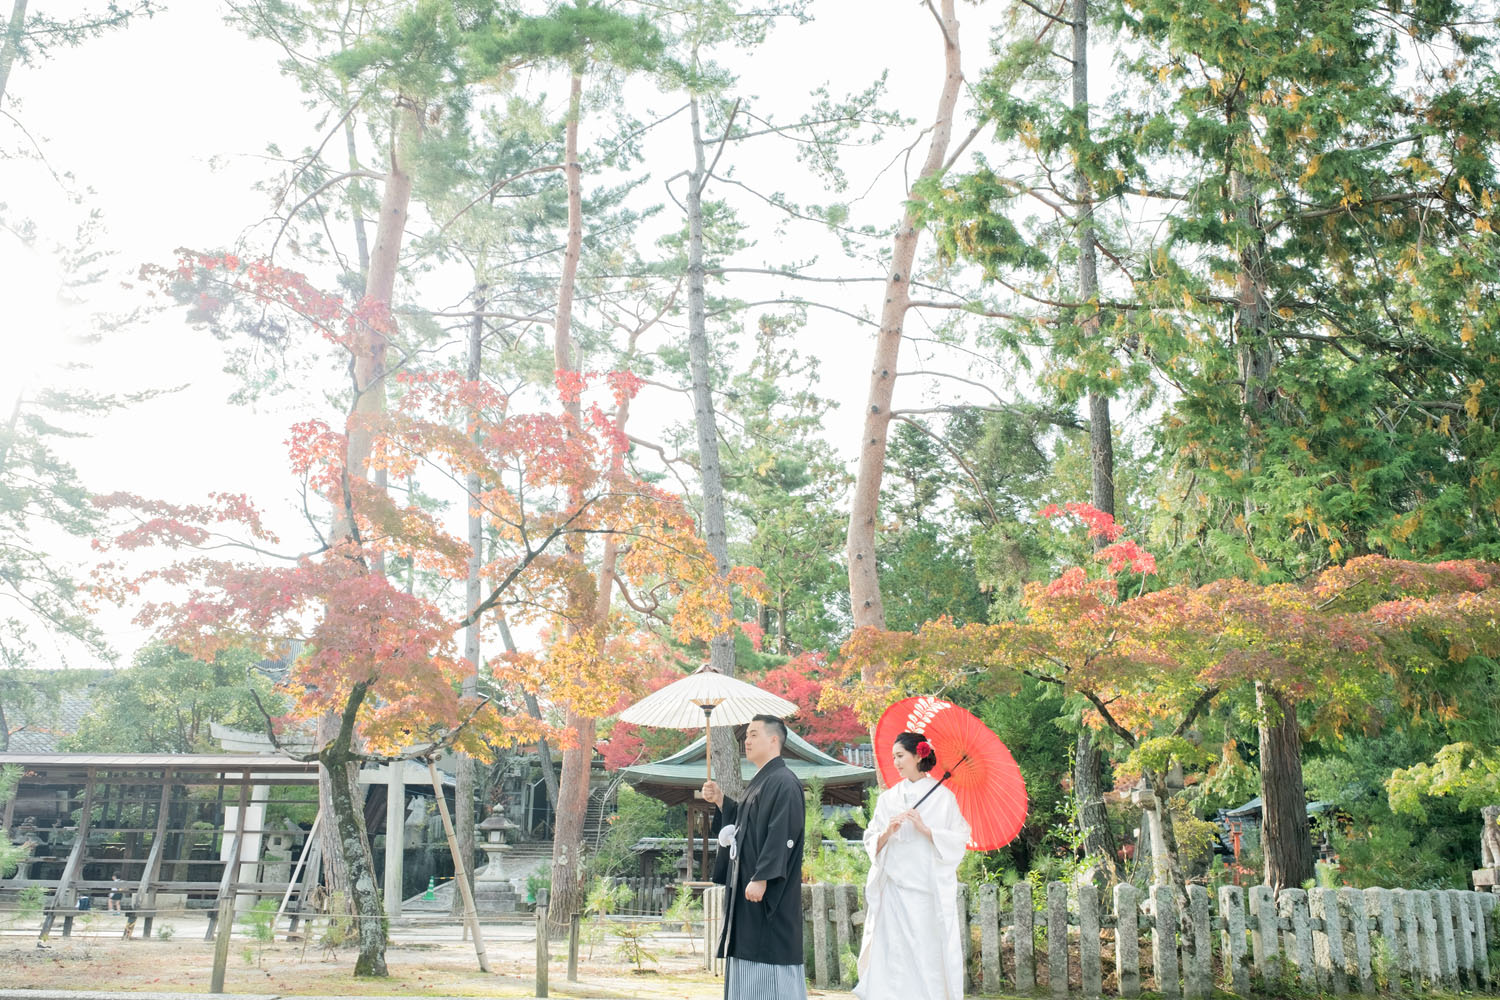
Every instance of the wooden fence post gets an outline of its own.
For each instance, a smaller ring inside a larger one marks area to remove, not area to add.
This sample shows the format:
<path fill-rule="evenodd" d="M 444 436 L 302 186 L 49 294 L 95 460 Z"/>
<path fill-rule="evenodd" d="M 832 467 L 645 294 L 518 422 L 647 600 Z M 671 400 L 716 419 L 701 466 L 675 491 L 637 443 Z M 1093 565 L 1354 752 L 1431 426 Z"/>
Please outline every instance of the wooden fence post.
<path fill-rule="evenodd" d="M 957 887 L 955 904 L 958 930 L 960 937 L 962 981 L 964 990 L 968 992 L 969 986 L 977 984 L 978 972 L 973 953 L 969 889 L 966 884 L 960 883 Z"/>
<path fill-rule="evenodd" d="M 1293 964 L 1297 967 L 1299 983 L 1310 992 L 1319 988 L 1310 923 L 1310 917 L 1307 893 L 1300 889 L 1283 889 L 1276 896 L 1279 916 L 1289 921 L 1290 927 L 1285 949 Z"/>
<path fill-rule="evenodd" d="M 1177 935 L 1179 926 L 1176 903 L 1172 886 L 1151 886 L 1153 969 L 1157 992 L 1169 1000 L 1181 996 L 1181 986 L 1178 973 Z"/>
<path fill-rule="evenodd" d="M 1101 925 L 1099 891 L 1094 882 L 1083 882 L 1078 887 L 1078 911 L 1079 945 L 1081 978 L 1080 984 L 1083 995 L 1090 1000 L 1100 997 L 1102 993 Z"/>
<path fill-rule="evenodd" d="M 535 949 L 535 997 L 540 998 L 548 998 L 548 978 L 550 957 L 547 930 L 547 916 L 550 892 L 546 889 L 539 889 L 536 894 L 535 922 L 536 926 Z"/>
<path fill-rule="evenodd" d="M 1036 989 L 1034 918 L 1032 888 L 1029 882 L 1022 880 L 1016 883 L 1012 891 L 1013 931 L 1013 950 L 1015 966 L 1015 986 L 1018 992 L 1030 992 Z"/>
<path fill-rule="evenodd" d="M 981 933 L 981 988 L 986 993 L 999 993 L 1001 986 L 1001 947 L 998 885 L 989 881 L 979 887 Z"/>
<path fill-rule="evenodd" d="M 704 969 L 712 974 L 717 974 L 719 963 L 717 951 L 725 903 L 725 890 L 723 886 L 715 885 L 705 889 L 703 893 L 704 923 Z M 806 886 L 802 886 L 804 905 L 806 905 Z"/>
<path fill-rule="evenodd" d="M 224 993 L 224 984 L 233 926 L 234 910 L 234 900 L 232 895 L 223 895 L 218 901 L 213 963 L 211 973 L 210 993 L 219 994 Z"/>
<path fill-rule="evenodd" d="M 1120 997 L 1129 1000 L 1140 996 L 1139 943 L 1139 902 L 1137 889 L 1129 883 L 1121 883 L 1114 886 L 1113 894 L 1115 917 L 1115 943 L 1117 986 Z"/>
<path fill-rule="evenodd" d="M 581 913 L 573 912 L 570 919 L 567 971 L 567 982 L 578 983 L 578 966 L 580 943 L 581 921 Z"/>
<path fill-rule="evenodd" d="M 1222 959 L 1225 972 L 1224 987 L 1240 997 L 1250 997 L 1250 973 L 1246 937 L 1246 917 L 1244 901 L 1244 891 L 1241 886 L 1227 885 L 1219 888 L 1218 893 L 1220 914 L 1225 924 L 1222 939 Z"/>

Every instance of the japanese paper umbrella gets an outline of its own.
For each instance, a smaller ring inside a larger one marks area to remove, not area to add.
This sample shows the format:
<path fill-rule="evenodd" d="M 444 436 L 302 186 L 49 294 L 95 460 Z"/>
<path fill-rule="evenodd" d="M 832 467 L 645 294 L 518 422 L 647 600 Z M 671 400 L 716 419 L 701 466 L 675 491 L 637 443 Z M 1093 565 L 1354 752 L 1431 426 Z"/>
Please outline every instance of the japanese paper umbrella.
<path fill-rule="evenodd" d="M 1021 831 L 1028 809 L 1027 795 L 1020 769 L 1006 745 L 975 716 L 956 705 L 929 695 L 900 700 L 885 710 L 877 724 L 875 754 L 882 779 L 888 788 L 902 780 L 890 758 L 890 749 L 901 732 L 922 733 L 936 752 L 937 762 L 931 773 L 954 792 L 960 810 L 971 827 L 970 850 L 994 850 L 1012 841 Z"/>
<path fill-rule="evenodd" d="M 712 779 L 712 724 L 737 725 L 748 723 L 757 715 L 770 715 L 781 719 L 798 711 L 796 704 L 745 682 L 725 676 L 707 663 L 697 670 L 647 696 L 621 713 L 620 720 L 631 724 L 659 728 L 686 729 L 705 728 L 705 765 L 707 778 Z"/>

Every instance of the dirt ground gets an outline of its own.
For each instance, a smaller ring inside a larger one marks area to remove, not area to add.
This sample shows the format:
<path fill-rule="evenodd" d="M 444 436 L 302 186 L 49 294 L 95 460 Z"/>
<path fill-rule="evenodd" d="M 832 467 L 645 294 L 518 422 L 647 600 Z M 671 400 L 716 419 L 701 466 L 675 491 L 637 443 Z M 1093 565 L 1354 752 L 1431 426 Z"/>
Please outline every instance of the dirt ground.
<path fill-rule="evenodd" d="M 262 947 L 238 934 L 233 939 L 224 985 L 228 993 L 322 996 L 387 996 L 392 995 L 534 997 L 535 941 L 525 926 L 496 926 L 483 929 L 492 974 L 479 972 L 473 945 L 447 929 L 393 928 L 387 958 L 390 975 L 387 979 L 353 978 L 353 950 L 327 956 L 314 945 L 280 942 Z M 172 939 L 122 940 L 118 925 L 97 919 L 65 939 L 54 933 L 44 950 L 36 946 L 35 931 L 0 933 L 0 989 L 108 990 L 150 992 L 208 992 L 214 945 L 203 940 L 205 922 L 178 923 Z M 703 971 L 701 951 L 681 935 L 655 936 L 645 943 L 652 956 L 641 975 L 619 953 L 621 940 L 612 935 L 580 949 L 579 982 L 566 982 L 566 941 L 553 941 L 548 983 L 551 996 L 656 1000 L 710 1000 L 721 995 L 722 981 Z M 851 993 L 809 990 L 809 997 L 846 1000 Z"/>

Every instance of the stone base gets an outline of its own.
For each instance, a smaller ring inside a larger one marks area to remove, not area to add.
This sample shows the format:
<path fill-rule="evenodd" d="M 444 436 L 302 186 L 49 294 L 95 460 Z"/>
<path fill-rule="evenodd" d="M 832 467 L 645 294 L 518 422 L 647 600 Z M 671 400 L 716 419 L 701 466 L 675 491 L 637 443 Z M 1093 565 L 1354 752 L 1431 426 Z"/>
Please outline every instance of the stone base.
<path fill-rule="evenodd" d="M 475 906 L 480 914 L 514 913 L 517 909 L 517 894 L 513 884 L 507 881 L 495 881 L 477 880 L 474 889 Z"/>
<path fill-rule="evenodd" d="M 1471 876 L 1475 889 L 1481 891 L 1487 888 L 1500 892 L 1500 867 L 1490 867 L 1474 870 Z"/>

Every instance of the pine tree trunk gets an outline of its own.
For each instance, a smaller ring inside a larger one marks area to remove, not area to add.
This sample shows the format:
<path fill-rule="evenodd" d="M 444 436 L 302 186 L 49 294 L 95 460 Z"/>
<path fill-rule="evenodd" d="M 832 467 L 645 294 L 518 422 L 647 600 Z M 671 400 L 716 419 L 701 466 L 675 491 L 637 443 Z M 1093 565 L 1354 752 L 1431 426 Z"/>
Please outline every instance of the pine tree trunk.
<path fill-rule="evenodd" d="M 557 806 L 559 787 L 559 781 L 549 742 L 544 738 L 538 742 L 538 757 L 548 803 L 555 812 Z M 517 649 L 503 612 L 497 612 L 497 622 L 503 646 L 508 653 L 515 653 Z M 538 722 L 544 721 L 538 701 L 533 692 L 522 690 L 523 700 L 529 715 Z"/>
<path fill-rule="evenodd" d="M 370 456 L 377 428 L 386 411 L 386 358 L 393 325 L 391 308 L 413 185 L 405 160 L 420 132 L 421 114 L 416 104 L 404 96 L 397 99 L 392 157 L 385 177 L 380 214 L 355 336 L 351 366 L 355 396 L 346 426 L 347 440 L 345 463 L 347 477 L 368 478 Z M 324 843 L 330 893 L 346 890 L 357 920 L 360 949 L 355 975 L 386 976 L 384 914 L 374 875 L 374 866 L 364 822 L 362 791 L 349 765 L 357 760 L 353 722 L 368 685 L 357 683 L 336 721 L 338 730 L 331 745 L 326 737 L 331 719 L 325 715 L 317 724 L 321 760 L 319 802 L 333 814 L 333 836 Z M 333 536 L 336 541 L 354 540 L 357 534 L 350 489 L 335 506 Z M 361 551 L 371 573 L 382 573 L 379 553 Z"/>
<path fill-rule="evenodd" d="M 574 734 L 574 746 L 564 751 L 556 798 L 549 920 L 549 929 L 557 932 L 569 926 L 572 913 L 583 911 L 582 860 L 584 823 L 589 799 L 591 766 L 596 736 L 596 719 L 568 710 L 565 721 Z M 582 241 L 581 167 L 578 151 L 583 75 L 580 67 L 571 76 L 569 111 L 565 131 L 565 169 L 567 180 L 568 226 L 554 335 L 554 365 L 560 371 L 578 371 L 578 362 L 572 352 L 571 315 Z M 607 535 L 598 575 L 592 590 L 577 583 L 570 584 L 569 605 L 577 628 L 605 628 L 614 585 L 614 568 L 618 555 L 618 540 Z M 581 419 L 581 405 L 576 399 L 564 405 L 575 423 Z M 569 541 L 569 552 L 574 558 L 583 559 L 583 545 L 575 539 Z M 628 401 L 622 404 L 619 426 L 623 433 L 623 415 L 628 413 Z M 615 456 L 615 472 L 624 458 Z"/>
<path fill-rule="evenodd" d="M 24 35 L 24 26 L 28 0 L 14 0 L 11 16 L 7 23 L 6 37 L 0 48 L 0 106 L 2 108 L 9 74 Z"/>
<path fill-rule="evenodd" d="M 1300 727 L 1297 720 L 1295 701 L 1265 685 L 1257 684 L 1257 701 L 1260 717 L 1261 793 L 1263 810 L 1262 843 L 1265 862 L 1264 883 L 1276 889 L 1298 887 L 1315 876 L 1315 858 L 1306 811 L 1306 798 L 1302 772 Z"/>
<path fill-rule="evenodd" d="M 903 213 L 894 237 L 890 272 L 886 284 L 864 416 L 859 461 L 847 532 L 846 547 L 853 624 L 855 628 L 885 628 L 885 619 L 876 558 L 876 543 L 880 493 L 886 457 L 891 408 L 906 314 L 910 307 L 910 282 L 920 237 L 910 208 Z M 945 62 L 945 75 L 926 157 L 917 179 L 931 178 L 942 170 L 951 138 L 955 110 L 962 83 L 961 55 L 954 0 L 941 0 L 941 13 Z"/>
<path fill-rule="evenodd" d="M 549 928 L 555 931 L 568 928 L 572 913 L 583 913 L 584 894 L 582 860 L 584 827 L 590 796 L 590 769 L 596 734 L 596 719 L 569 712 L 566 718 L 568 728 L 575 733 L 578 745 L 563 752 L 558 801 L 556 805 L 550 892 Z"/>
<path fill-rule="evenodd" d="M 709 179 L 697 94 L 692 94 L 689 103 L 695 167 L 689 176 L 686 201 L 689 225 L 688 262 L 688 338 L 700 480 L 703 493 L 703 537 L 719 575 L 727 574 L 730 569 L 723 485 L 716 416 L 712 396 L 710 351 L 706 329 L 704 238 L 702 195 Z M 736 798 L 744 792 L 739 767 L 740 751 L 729 727 L 718 727 L 708 750 L 715 775 L 726 794 Z M 723 675 L 732 677 L 735 671 L 734 638 L 730 631 L 720 631 L 725 623 L 715 621 L 716 633 L 709 643 L 710 666 Z"/>
<path fill-rule="evenodd" d="M 473 888 L 476 849 L 475 808 L 475 761 L 467 754 L 456 752 L 455 812 L 452 818 L 456 840 L 463 859 L 463 866 L 455 865 L 456 872 L 462 872 Z M 478 501 L 482 488 L 480 473 L 475 469 L 466 476 L 466 500 L 468 508 L 467 539 L 471 550 L 467 568 L 466 605 L 468 609 L 476 608 L 481 602 L 483 557 L 483 520 Z M 488 287 L 481 275 L 476 282 L 472 297 L 474 315 L 470 324 L 466 378 L 472 384 L 480 381 L 485 311 Z M 475 620 L 466 627 L 464 637 L 464 655 L 469 670 L 463 679 L 461 693 L 465 699 L 477 698 L 481 650 L 480 637 L 480 622 Z M 459 914 L 463 909 L 462 894 L 454 891 L 450 913 Z M 478 413 L 469 416 L 477 428 Z"/>
<path fill-rule="evenodd" d="M 1100 866 L 1105 882 L 1112 885 L 1120 879 L 1117 843 L 1103 799 L 1103 758 L 1088 727 L 1078 733 L 1074 763 L 1074 789 L 1079 827 L 1086 855 Z M 1091 504 L 1096 508 L 1113 516 L 1115 512 L 1114 467 L 1109 397 L 1095 391 L 1089 395 L 1090 433 Z M 1097 251 L 1094 235 L 1092 189 L 1081 163 L 1076 174 L 1076 236 L 1079 250 L 1078 301 L 1086 304 L 1098 298 Z M 1072 44 L 1073 50 L 1072 101 L 1086 135 L 1088 128 L 1088 0 L 1072 0 Z M 1095 336 L 1099 336 L 1099 319 L 1095 311 L 1086 320 L 1087 329 Z M 1102 547 L 1106 539 L 1096 539 L 1096 548 Z"/>

